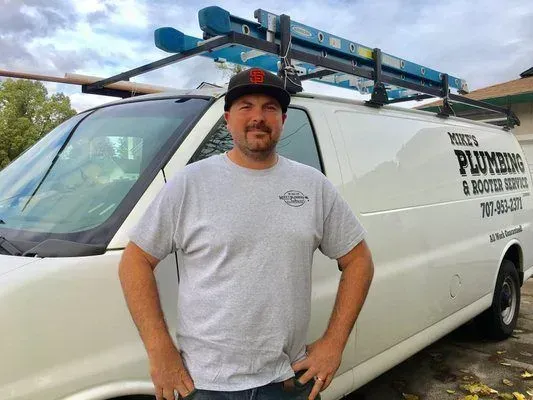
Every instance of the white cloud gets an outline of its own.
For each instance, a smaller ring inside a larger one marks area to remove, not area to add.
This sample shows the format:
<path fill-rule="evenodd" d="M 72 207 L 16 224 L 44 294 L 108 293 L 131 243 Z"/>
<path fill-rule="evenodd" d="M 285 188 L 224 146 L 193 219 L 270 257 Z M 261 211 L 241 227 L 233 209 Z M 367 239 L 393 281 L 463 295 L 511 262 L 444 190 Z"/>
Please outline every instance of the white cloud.
<path fill-rule="evenodd" d="M 71 102 L 72 106 L 76 111 L 81 112 L 88 109 L 117 100 L 116 98 L 111 97 L 107 96 L 93 95 L 88 95 L 80 93 L 76 93 L 69 95 Z"/>
<path fill-rule="evenodd" d="M 115 0 L 113 4 L 116 8 L 116 12 L 112 14 L 112 16 L 109 22 L 112 24 L 116 24 L 120 26 L 129 27 L 145 28 L 148 26 L 149 22 L 147 18 L 147 8 L 145 4 L 134 0 Z"/>
<path fill-rule="evenodd" d="M 225 0 L 221 6 L 233 14 L 252 20 L 254 10 L 261 7 L 278 14 L 285 13 L 297 21 L 371 47 L 379 47 L 385 52 L 466 79 L 472 89 L 516 78 L 520 72 L 532 66 L 531 56 L 533 5 L 529 0 L 510 0 L 503 6 L 498 0 L 466 2 L 462 0 L 450 0 L 438 3 L 415 0 L 407 2 L 399 0 L 376 1 L 310 0 L 304 3 L 294 1 L 272 0 L 267 3 L 255 0 L 243 4 L 238 0 Z M 167 56 L 153 45 L 153 30 L 158 27 L 172 26 L 194 36 L 201 37 L 202 33 L 198 26 L 197 11 L 201 8 L 213 4 L 205 0 L 190 2 L 177 2 L 173 0 L 84 0 L 71 3 L 78 17 L 67 25 L 64 18 L 53 18 L 31 6 L 18 7 L 23 17 L 2 20 L 5 32 L 10 32 L 10 20 L 16 21 L 12 31 L 26 25 L 35 30 L 46 16 L 47 35 L 28 35 L 28 41 L 20 42 L 19 49 L 0 32 L 0 52 L 19 53 L 0 61 L 0 68 L 52 73 L 59 76 L 69 72 L 107 77 Z M 221 84 L 228 80 L 214 66 L 211 60 L 198 57 L 133 78 L 134 81 L 178 88 L 194 87 L 203 81 Z M 352 98 L 365 97 L 351 91 L 306 81 L 304 88 L 313 92 Z M 69 87 L 68 94 L 78 93 L 72 100 L 78 109 L 112 98 L 80 94 L 79 88 Z M 51 0 L 47 4 L 64 4 L 57 0 Z"/>
<path fill-rule="evenodd" d="M 82 1 L 77 1 L 73 2 L 75 8 L 78 13 L 84 15 L 95 12 L 100 11 L 105 11 L 106 9 L 105 2 L 100 0 L 86 0 Z"/>

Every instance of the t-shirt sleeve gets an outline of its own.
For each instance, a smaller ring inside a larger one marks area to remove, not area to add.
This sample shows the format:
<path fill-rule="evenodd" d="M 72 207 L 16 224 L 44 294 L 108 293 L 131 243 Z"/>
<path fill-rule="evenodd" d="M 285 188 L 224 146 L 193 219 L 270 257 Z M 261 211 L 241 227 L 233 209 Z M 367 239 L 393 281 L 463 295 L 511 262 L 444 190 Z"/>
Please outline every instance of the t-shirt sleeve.
<path fill-rule="evenodd" d="M 345 255 L 365 238 L 366 232 L 364 228 L 348 204 L 329 180 L 324 179 L 323 188 L 324 213 L 323 230 L 322 238 L 319 247 L 321 252 L 328 257 L 332 259 L 337 259 Z"/>
<path fill-rule="evenodd" d="M 130 232 L 130 240 L 148 253 L 160 260 L 161 260 L 177 249 L 175 238 L 177 222 L 179 215 L 181 192 L 181 188 L 178 180 L 174 179 L 166 183 L 156 197 L 148 207 L 136 225 Z"/>

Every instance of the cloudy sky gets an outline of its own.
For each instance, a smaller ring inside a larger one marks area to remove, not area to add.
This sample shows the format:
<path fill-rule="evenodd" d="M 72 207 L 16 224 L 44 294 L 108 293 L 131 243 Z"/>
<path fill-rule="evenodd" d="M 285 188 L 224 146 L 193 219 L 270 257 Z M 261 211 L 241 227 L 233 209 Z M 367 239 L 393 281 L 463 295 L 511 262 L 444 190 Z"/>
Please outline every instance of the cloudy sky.
<path fill-rule="evenodd" d="M 467 80 L 470 90 L 518 78 L 519 73 L 533 66 L 533 2 L 529 0 L 438 1 L 402 0 L 307 0 L 303 2 L 292 0 L 247 1 L 231 0 L 216 2 L 201 0 L 0 0 L 0 69 L 61 76 L 68 72 L 105 77 L 169 56 L 154 46 L 153 30 L 168 25 L 198 38 L 202 35 L 198 25 L 197 12 L 202 7 L 217 5 L 238 16 L 253 20 L 253 10 L 261 8 L 277 14 L 286 13 L 294 20 L 370 47 L 379 47 L 385 52 Z M 222 85 L 228 78 L 216 69 L 212 61 L 205 58 L 196 58 L 133 78 L 134 81 L 177 88 L 194 88 L 204 80 Z M 92 105 L 114 100 L 109 97 L 82 94 L 78 86 L 47 84 L 49 91 L 60 91 L 69 95 L 75 108 L 80 111 Z M 304 85 L 305 90 L 348 97 L 358 97 L 354 92 L 310 82 Z"/>

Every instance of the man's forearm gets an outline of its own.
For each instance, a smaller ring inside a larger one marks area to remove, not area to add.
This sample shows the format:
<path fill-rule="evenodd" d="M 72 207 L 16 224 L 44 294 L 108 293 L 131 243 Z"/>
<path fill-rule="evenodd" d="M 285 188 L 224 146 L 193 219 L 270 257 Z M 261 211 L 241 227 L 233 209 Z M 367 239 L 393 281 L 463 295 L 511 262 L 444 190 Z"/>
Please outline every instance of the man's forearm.
<path fill-rule="evenodd" d="M 373 264 L 370 252 L 364 242 L 360 248 L 355 251 L 354 255 L 343 268 L 335 303 L 324 338 L 333 344 L 341 351 L 343 350 L 364 303 L 373 277 Z"/>
<path fill-rule="evenodd" d="M 119 275 L 125 298 L 130 312 L 148 353 L 150 355 L 158 351 L 168 349 L 168 346 L 173 345 L 164 317 L 161 307 L 155 277 L 149 262 L 141 255 L 130 248 L 126 248 L 119 267 Z"/>

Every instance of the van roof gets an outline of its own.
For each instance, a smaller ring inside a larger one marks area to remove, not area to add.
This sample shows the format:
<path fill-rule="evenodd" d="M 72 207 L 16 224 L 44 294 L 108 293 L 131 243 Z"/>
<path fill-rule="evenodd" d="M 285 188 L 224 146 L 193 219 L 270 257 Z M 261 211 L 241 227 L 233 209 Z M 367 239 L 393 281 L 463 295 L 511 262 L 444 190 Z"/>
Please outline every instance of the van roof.
<path fill-rule="evenodd" d="M 217 99 L 223 97 L 226 92 L 226 88 L 222 87 L 204 87 L 200 89 L 188 89 L 167 91 L 153 94 L 149 94 L 126 98 L 96 106 L 85 110 L 89 111 L 112 105 L 151 100 L 164 99 L 187 96 L 202 97 L 207 97 Z M 327 95 L 310 92 L 301 92 L 290 96 L 293 98 L 314 99 L 333 103 L 350 104 L 360 106 L 365 106 L 365 101 L 336 96 Z M 436 117 L 436 113 L 428 111 L 403 107 L 392 105 L 383 105 L 383 109 L 425 117 L 432 116 Z M 501 130 L 499 127 L 485 122 L 472 120 L 460 117 L 450 116 L 446 118 L 449 120 L 476 125 L 486 128 L 491 128 Z"/>

